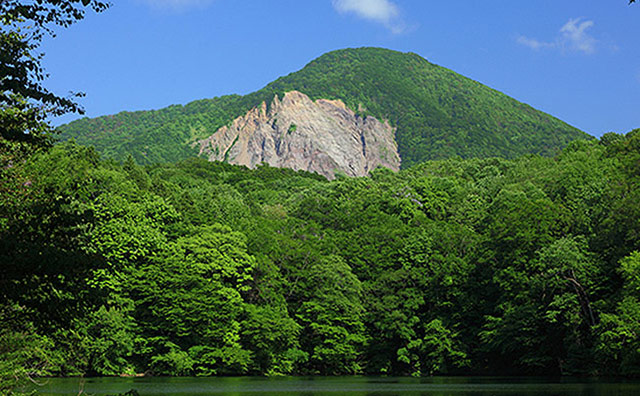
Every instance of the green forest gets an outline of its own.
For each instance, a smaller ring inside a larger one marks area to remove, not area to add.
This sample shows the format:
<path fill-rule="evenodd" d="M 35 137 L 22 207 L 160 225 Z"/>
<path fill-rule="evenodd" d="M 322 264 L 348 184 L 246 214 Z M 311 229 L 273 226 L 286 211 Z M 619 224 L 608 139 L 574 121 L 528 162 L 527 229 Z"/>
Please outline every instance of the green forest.
<path fill-rule="evenodd" d="M 63 139 L 74 138 L 79 144 L 94 146 L 104 157 L 124 161 L 130 154 L 139 165 L 177 161 L 198 155 L 191 143 L 207 137 L 263 102 L 270 103 L 276 94 L 281 98 L 285 93 L 296 89 L 314 99 L 339 99 L 362 116 L 372 115 L 381 120 L 387 120 L 396 130 L 396 139 L 403 169 L 429 159 L 443 159 L 456 155 L 463 158 L 494 157 L 513 158 L 530 153 L 554 155 L 572 140 L 591 138 L 587 134 L 557 119 L 479 83 L 428 61 L 417 55 L 380 48 L 355 48 L 330 52 L 312 61 L 301 70 L 276 80 L 260 90 L 245 96 L 233 95 L 201 100 L 154 111 L 126 112 L 92 119 L 84 118 L 58 128 Z"/>
<path fill-rule="evenodd" d="M 3 170 L 0 234 L 1 292 L 0 374 L 20 366 L 28 375 L 105 376 L 139 373 L 174 376 L 312 374 L 436 375 L 441 374 L 640 375 L 640 129 L 624 135 L 608 133 L 599 140 L 575 141 L 553 158 L 531 155 L 513 159 L 452 159 L 425 162 L 397 173 L 381 168 L 365 178 L 339 178 L 330 182 L 315 174 L 262 166 L 255 170 L 197 159 L 164 165 L 140 166 L 133 161 L 101 160 L 95 150 L 70 142 L 31 154 L 30 160 Z"/>
<path fill-rule="evenodd" d="M 199 101 L 154 112 L 138 112 L 78 121 L 54 131 L 50 117 L 83 110 L 74 96 L 62 98 L 45 89 L 39 46 L 52 27 L 65 28 L 82 19 L 87 11 L 103 12 L 110 4 L 97 0 L 0 1 L 0 335 L 0 394 L 17 394 L 29 379 L 48 376 L 107 376 L 366 375 L 389 376 L 475 375 L 559 375 L 640 377 L 640 128 L 624 134 L 608 133 L 596 140 L 558 120 L 414 55 L 373 48 L 332 52 L 253 94 Z M 362 114 L 388 119 L 395 126 L 404 169 L 398 172 L 379 167 L 367 177 L 329 180 L 312 173 L 262 166 L 252 169 L 193 157 L 188 143 L 226 123 L 259 102 L 295 88 L 315 98 L 339 98 Z"/>

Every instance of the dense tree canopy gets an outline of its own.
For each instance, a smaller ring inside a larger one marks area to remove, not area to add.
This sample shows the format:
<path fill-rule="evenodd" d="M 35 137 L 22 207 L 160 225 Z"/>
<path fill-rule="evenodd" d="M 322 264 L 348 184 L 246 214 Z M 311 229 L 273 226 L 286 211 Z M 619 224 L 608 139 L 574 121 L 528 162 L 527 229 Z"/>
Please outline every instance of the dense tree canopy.
<path fill-rule="evenodd" d="M 255 170 L 195 159 L 171 165 L 140 167 L 130 160 L 122 163 L 100 160 L 94 151 L 72 143 L 56 146 L 20 166 L 25 181 L 18 190 L 24 198 L 7 205 L 0 229 L 2 323 L 0 361 L 39 361 L 32 374 L 71 375 L 112 375 L 142 373 L 169 375 L 273 374 L 521 374 L 640 375 L 639 269 L 640 236 L 637 188 L 640 132 L 623 135 L 607 134 L 599 141 L 577 141 L 554 158 L 530 156 L 517 159 L 449 160 L 423 163 L 396 174 L 380 168 L 367 178 L 325 180 L 317 175 L 263 166 Z M 25 346 L 21 355 L 11 354 L 17 344 Z"/>

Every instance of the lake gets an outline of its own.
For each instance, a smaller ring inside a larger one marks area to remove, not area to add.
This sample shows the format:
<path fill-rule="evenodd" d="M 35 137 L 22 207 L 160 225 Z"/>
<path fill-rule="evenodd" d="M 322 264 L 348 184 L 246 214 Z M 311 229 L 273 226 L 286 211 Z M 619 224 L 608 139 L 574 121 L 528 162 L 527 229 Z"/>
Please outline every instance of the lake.
<path fill-rule="evenodd" d="M 84 379 L 72 378 L 43 380 L 45 384 L 38 388 L 38 395 L 50 396 L 57 395 L 78 395 L 82 390 L 83 394 L 96 396 L 121 393 L 133 389 L 137 390 L 141 396 L 171 395 L 176 396 L 226 396 L 276 395 L 305 396 L 339 395 L 412 396 L 426 395 L 435 396 L 487 396 L 491 395 L 506 396 L 518 396 L 522 395 L 539 396 L 633 396 L 640 395 L 640 382 L 635 381 L 559 379 L 521 378 L 466 377 L 406 378 L 375 377 L 236 377 L 232 378 L 88 378 Z"/>

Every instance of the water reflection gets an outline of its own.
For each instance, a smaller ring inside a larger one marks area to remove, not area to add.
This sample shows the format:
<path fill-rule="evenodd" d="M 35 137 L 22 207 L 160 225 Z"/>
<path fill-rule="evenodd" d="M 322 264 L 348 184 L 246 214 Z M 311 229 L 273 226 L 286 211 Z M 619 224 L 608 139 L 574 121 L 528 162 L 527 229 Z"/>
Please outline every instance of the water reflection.
<path fill-rule="evenodd" d="M 344 394 L 351 396 L 506 396 L 640 396 L 640 382 L 618 382 L 610 380 L 588 380 L 562 379 L 474 377 L 401 378 L 359 377 L 284 377 L 272 378 L 250 377 L 230 378 L 119 378 L 71 379 L 49 379 L 44 386 L 38 388 L 38 394 L 45 396 L 76 395 L 80 393 L 99 396 L 122 393 L 134 388 L 143 396 L 158 396 L 162 395 L 179 396 L 272 396 L 277 395 L 300 396 L 334 396 Z"/>

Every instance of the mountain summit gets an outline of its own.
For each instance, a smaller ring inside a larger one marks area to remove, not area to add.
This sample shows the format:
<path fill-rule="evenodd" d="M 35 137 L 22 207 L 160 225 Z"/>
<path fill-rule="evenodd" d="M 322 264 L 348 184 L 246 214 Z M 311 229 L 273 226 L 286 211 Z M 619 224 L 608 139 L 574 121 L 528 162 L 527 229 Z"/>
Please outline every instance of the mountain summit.
<path fill-rule="evenodd" d="M 337 171 L 352 175 L 366 174 L 377 165 L 397 169 L 396 148 L 403 168 L 425 160 L 459 156 L 464 158 L 497 156 L 510 158 L 529 153 L 551 155 L 573 140 L 591 136 L 559 120 L 488 87 L 428 61 L 417 55 L 378 48 L 357 48 L 330 52 L 314 60 L 299 71 L 280 78 L 258 91 L 244 96 L 232 95 L 195 101 L 183 106 L 177 105 L 154 111 L 125 112 L 110 116 L 78 120 L 59 128 L 63 139 L 74 138 L 81 144 L 92 145 L 106 157 L 123 160 L 130 154 L 140 163 L 175 161 L 200 154 L 212 159 L 253 166 L 263 161 L 273 165 L 314 171 L 330 177 Z M 305 105 L 294 112 L 292 107 L 280 108 L 281 115 L 270 108 L 294 100 Z M 376 150 L 366 152 L 365 145 Z"/>

